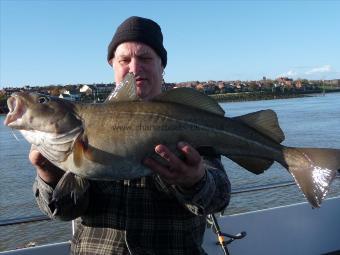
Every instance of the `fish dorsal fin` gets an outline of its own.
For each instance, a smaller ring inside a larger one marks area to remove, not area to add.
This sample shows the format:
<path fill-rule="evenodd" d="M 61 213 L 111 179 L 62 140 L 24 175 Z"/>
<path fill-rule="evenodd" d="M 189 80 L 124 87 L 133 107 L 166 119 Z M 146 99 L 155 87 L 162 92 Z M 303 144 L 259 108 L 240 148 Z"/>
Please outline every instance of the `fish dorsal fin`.
<path fill-rule="evenodd" d="M 169 90 L 161 94 L 153 99 L 153 101 L 158 101 L 175 103 L 184 105 L 189 106 L 203 110 L 216 114 L 224 116 L 224 111 L 214 99 L 210 97 L 205 95 L 194 89 L 190 88 L 178 88 Z"/>
<path fill-rule="evenodd" d="M 284 134 L 279 125 L 278 120 L 276 113 L 272 110 L 268 109 L 269 110 L 263 110 L 236 117 L 232 118 L 244 123 L 249 126 L 255 129 L 262 134 L 266 136 L 279 143 L 280 143 L 285 139 Z"/>
<path fill-rule="evenodd" d="M 136 101 L 140 100 L 140 99 L 137 94 L 137 90 L 136 85 L 135 78 L 134 74 L 130 72 L 130 73 L 126 74 L 124 78 L 116 87 L 105 100 L 105 103 L 119 102 L 124 101 Z"/>

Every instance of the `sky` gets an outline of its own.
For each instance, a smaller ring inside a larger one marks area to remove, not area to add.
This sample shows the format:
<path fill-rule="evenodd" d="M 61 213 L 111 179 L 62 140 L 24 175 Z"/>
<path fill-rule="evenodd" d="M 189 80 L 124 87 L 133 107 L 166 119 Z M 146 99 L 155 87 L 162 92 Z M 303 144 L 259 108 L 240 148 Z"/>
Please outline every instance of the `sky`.
<path fill-rule="evenodd" d="M 295 79 L 301 78 L 310 79 L 340 79 L 340 1 L 268 1 L 142 1 L 76 0 L 72 1 L 62 0 L 0 0 L 0 88 L 8 87 L 104 83 L 113 83 L 113 71 L 106 61 L 107 47 L 118 25 L 130 16 L 139 16 L 153 19 L 161 26 L 164 37 L 164 45 L 168 52 L 168 64 L 165 70 L 164 78 L 166 82 L 174 82 L 220 80 L 259 80 L 265 77 L 272 79 L 283 76 Z"/>

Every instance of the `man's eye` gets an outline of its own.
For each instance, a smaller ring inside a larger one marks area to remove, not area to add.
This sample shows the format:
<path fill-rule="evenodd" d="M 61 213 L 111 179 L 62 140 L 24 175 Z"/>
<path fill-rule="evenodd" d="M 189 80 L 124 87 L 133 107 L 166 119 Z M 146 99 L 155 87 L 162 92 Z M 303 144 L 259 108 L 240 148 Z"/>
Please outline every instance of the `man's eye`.
<path fill-rule="evenodd" d="M 42 96 L 38 98 L 38 103 L 43 104 L 48 102 L 49 100 L 49 98 L 47 97 Z"/>
<path fill-rule="evenodd" d="M 152 57 L 150 57 L 144 56 L 146 57 L 141 57 L 141 60 L 146 61 L 151 61 L 152 59 Z"/>

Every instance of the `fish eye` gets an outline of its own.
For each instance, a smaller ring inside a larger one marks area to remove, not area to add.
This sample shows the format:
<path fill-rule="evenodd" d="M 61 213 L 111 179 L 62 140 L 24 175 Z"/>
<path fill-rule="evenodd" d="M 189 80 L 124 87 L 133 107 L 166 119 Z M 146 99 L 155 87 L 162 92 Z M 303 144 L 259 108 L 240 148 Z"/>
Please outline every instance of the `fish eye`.
<path fill-rule="evenodd" d="M 38 103 L 43 104 L 48 102 L 50 100 L 48 98 L 44 96 L 40 96 L 38 99 Z"/>

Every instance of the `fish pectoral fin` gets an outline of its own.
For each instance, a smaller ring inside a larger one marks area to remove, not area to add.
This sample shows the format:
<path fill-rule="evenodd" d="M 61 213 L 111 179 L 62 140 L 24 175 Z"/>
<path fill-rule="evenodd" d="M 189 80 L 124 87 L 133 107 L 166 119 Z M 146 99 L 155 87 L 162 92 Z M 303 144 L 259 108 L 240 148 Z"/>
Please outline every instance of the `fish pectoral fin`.
<path fill-rule="evenodd" d="M 63 176 L 59 181 L 54 190 L 52 196 L 52 202 L 56 205 L 58 206 L 62 206 L 64 200 L 69 198 L 70 197 L 73 199 L 75 204 L 76 204 L 80 197 L 84 195 L 84 193 L 88 190 L 89 186 L 89 184 L 88 180 L 76 175 L 71 172 L 66 172 Z"/>
<path fill-rule="evenodd" d="M 260 174 L 264 172 L 266 170 L 272 165 L 274 161 L 265 159 L 251 157 L 237 156 L 228 156 L 231 160 L 243 167 L 249 171 L 255 174 Z"/>
<path fill-rule="evenodd" d="M 76 167 L 80 167 L 82 164 L 85 154 L 86 151 L 88 147 L 88 143 L 87 139 L 85 135 L 80 135 L 75 141 L 73 145 L 73 160 Z"/>
<path fill-rule="evenodd" d="M 74 144 L 73 149 L 73 157 L 74 163 L 76 167 L 80 168 L 84 161 L 84 159 L 103 165 L 112 165 L 112 161 L 116 158 L 115 155 L 95 147 L 88 143 L 88 140 L 86 135 L 81 135 L 83 136 L 78 137 Z"/>
<path fill-rule="evenodd" d="M 224 116 L 225 113 L 221 106 L 212 98 L 194 89 L 190 88 L 179 88 L 175 89 L 169 90 L 161 94 L 153 99 L 152 101 L 157 101 L 175 103 L 196 108 L 213 113 L 219 115 Z"/>
<path fill-rule="evenodd" d="M 273 110 L 267 109 L 268 110 L 263 110 L 255 112 L 240 116 L 234 117 L 233 119 L 241 122 L 253 128 L 262 134 L 266 136 L 279 143 L 281 143 L 285 138 L 284 134 L 279 125 L 277 116 L 275 112 Z"/>
<path fill-rule="evenodd" d="M 312 206 L 315 207 L 320 207 L 321 202 L 328 192 L 330 184 L 334 179 L 340 166 L 340 149 L 316 148 L 302 148 L 284 147 L 283 152 L 284 158 L 287 168 L 294 178 L 296 183 Z"/>

